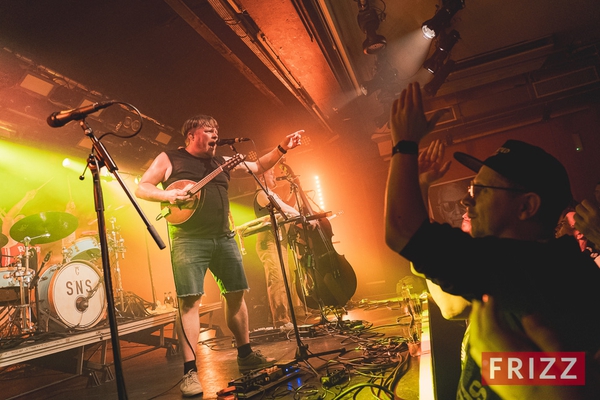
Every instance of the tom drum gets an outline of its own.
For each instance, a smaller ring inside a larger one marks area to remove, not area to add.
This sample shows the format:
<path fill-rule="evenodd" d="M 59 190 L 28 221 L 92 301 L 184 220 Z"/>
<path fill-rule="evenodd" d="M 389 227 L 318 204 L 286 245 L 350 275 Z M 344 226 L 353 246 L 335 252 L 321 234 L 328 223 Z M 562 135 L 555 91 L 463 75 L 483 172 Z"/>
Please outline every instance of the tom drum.
<path fill-rule="evenodd" d="M 39 311 L 40 315 L 39 321 L 40 327 L 47 331 L 49 326 L 70 329 L 86 329 L 94 326 L 103 319 L 106 313 L 106 304 L 103 280 L 95 266 L 86 261 L 73 261 L 63 265 L 54 265 L 44 271 L 40 277 L 38 284 Z"/>
<path fill-rule="evenodd" d="M 74 243 L 69 246 L 68 251 L 68 261 L 79 260 L 90 261 L 93 263 L 101 257 L 101 252 L 99 243 L 96 237 L 92 236 L 78 238 Z"/>

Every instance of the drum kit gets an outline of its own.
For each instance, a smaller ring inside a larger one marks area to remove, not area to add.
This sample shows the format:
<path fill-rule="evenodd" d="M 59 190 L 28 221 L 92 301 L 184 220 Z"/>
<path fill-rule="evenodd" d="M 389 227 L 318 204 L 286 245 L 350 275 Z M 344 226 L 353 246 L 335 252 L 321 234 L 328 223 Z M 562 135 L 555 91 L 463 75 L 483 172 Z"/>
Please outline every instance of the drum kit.
<path fill-rule="evenodd" d="M 55 242 L 71 236 L 78 227 L 78 219 L 71 214 L 63 212 L 44 212 L 26 217 L 15 223 L 10 230 L 10 236 L 22 245 L 17 256 L 2 256 L 12 258 L 13 262 L 0 269 L 0 340 L 10 336 L 39 332 L 62 331 L 73 331 L 91 328 L 105 318 L 107 305 L 102 271 L 100 246 L 97 235 L 83 236 L 62 247 L 62 262 L 45 268 L 50 259 L 51 251 L 47 255 L 38 268 L 37 261 L 38 245 Z M 115 218 L 110 218 L 111 230 L 107 232 L 111 266 L 116 276 L 116 295 L 120 296 L 123 305 L 119 258 L 124 258 L 125 248 Z M 8 238 L 0 233 L 0 248 L 8 244 Z"/>

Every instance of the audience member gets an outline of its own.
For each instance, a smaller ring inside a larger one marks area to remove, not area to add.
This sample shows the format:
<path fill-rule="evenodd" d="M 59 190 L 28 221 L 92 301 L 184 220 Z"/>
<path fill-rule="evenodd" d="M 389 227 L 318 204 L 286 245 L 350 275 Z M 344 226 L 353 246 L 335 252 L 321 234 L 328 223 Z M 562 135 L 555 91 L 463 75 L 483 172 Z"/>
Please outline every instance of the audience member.
<path fill-rule="evenodd" d="M 575 226 L 587 239 L 588 250 L 596 254 L 600 251 L 600 226 L 600 208 L 587 200 L 583 200 L 576 208 L 576 212 L 574 216 Z M 597 255 L 596 257 L 596 261 L 598 264 Z"/>
<path fill-rule="evenodd" d="M 484 296 L 482 301 L 477 300 L 473 302 L 471 316 L 472 328 L 470 332 L 470 352 L 480 369 L 482 365 L 480 355 L 484 352 L 530 352 L 534 351 L 559 352 L 567 347 L 559 341 L 554 332 L 536 315 L 526 315 L 521 318 L 524 334 L 516 335 L 500 320 L 500 312 L 494 298 L 490 296 Z M 505 400 L 539 399 L 550 400 L 575 400 L 594 399 L 600 391 L 600 354 L 596 354 L 596 358 L 588 357 L 586 364 L 587 374 L 595 379 L 586 381 L 586 386 L 558 386 L 492 385 L 492 389 Z"/>
<path fill-rule="evenodd" d="M 419 84 L 408 85 L 392 106 L 391 129 L 393 149 L 386 195 L 386 241 L 389 247 L 413 263 L 416 270 L 441 287 L 445 292 L 461 296 L 470 301 L 479 300 L 486 294 L 495 296 L 499 316 L 513 337 L 523 337 L 521 318 L 528 315 L 536 315 L 543 319 L 567 351 L 583 351 L 592 357 L 600 347 L 600 321 L 593 317 L 600 300 L 600 271 L 589 257 L 585 257 L 573 237 L 554 238 L 554 232 L 559 216 L 572 199 L 567 172 L 559 161 L 539 147 L 517 140 L 508 140 L 492 155 L 483 161 L 463 153 L 455 153 L 454 157 L 477 174 L 469 187 L 469 193 L 463 199 L 471 225 L 471 235 L 448 225 L 430 221 L 421 193 L 417 157 L 419 140 L 433 129 L 441 114 L 436 112 L 429 122 L 424 115 Z M 499 395 L 481 382 L 481 372 L 475 360 L 478 355 L 467 348 L 467 356 L 463 367 L 457 395 L 459 399 L 475 398 L 498 399 Z M 577 293 L 577 302 L 569 301 L 568 294 Z M 431 243 L 436 243 L 436 251 L 431 251 Z M 469 338 L 467 347 L 472 346 Z"/>
<path fill-rule="evenodd" d="M 419 179 L 420 188 L 423 195 L 423 199 L 427 203 L 427 194 L 430 193 L 429 188 L 433 183 L 443 177 L 450 167 L 451 161 L 443 162 L 445 151 L 445 147 L 442 142 L 438 140 L 433 140 L 424 151 L 420 152 L 418 159 Z M 467 319 L 470 311 L 470 302 L 462 297 L 453 295 L 443 291 L 440 287 L 424 276 L 425 275 L 416 272 L 411 262 L 411 272 L 415 275 L 420 277 L 426 279 L 427 288 L 433 300 L 440 309 L 442 316 L 446 319 L 452 320 L 457 319 Z M 461 203 L 462 214 L 459 222 L 453 220 L 453 212 L 457 211 L 459 207 L 454 207 L 448 216 L 449 218 L 438 222 L 446 222 L 455 227 L 460 227 L 466 232 L 470 232 L 470 221 Z M 452 186 L 452 199 L 460 201 L 466 193 L 466 189 L 461 192 L 457 186 Z"/>
<path fill-rule="evenodd" d="M 576 213 L 573 217 L 574 221 L 574 226 L 584 235 L 587 240 L 587 245 L 586 250 L 595 261 L 600 268 L 600 182 L 598 182 L 595 187 L 594 194 L 594 199 L 585 199 L 579 204 L 575 208 Z"/>

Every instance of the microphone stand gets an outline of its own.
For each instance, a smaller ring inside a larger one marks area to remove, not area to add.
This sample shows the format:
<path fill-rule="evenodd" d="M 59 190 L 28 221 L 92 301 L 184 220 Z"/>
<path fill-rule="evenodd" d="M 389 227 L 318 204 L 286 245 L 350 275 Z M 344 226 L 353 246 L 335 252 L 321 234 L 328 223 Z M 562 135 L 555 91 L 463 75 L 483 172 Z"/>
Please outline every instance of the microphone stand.
<path fill-rule="evenodd" d="M 341 355 L 345 353 L 347 349 L 343 348 L 317 353 L 313 353 L 309 354 L 308 349 L 308 345 L 304 344 L 301 339 L 298 327 L 290 288 L 286 272 L 281 246 L 281 233 L 275 212 L 276 209 L 287 222 L 297 221 L 296 217 L 290 221 L 277 202 L 260 180 L 250 169 L 244 160 L 244 164 L 249 174 L 251 174 L 259 186 L 261 190 L 265 192 L 269 201 L 267 208 L 269 212 L 272 227 L 272 231 L 275 241 L 284 285 L 291 319 L 294 329 L 295 336 L 297 344 L 297 348 L 295 356 L 295 361 L 304 362 L 315 375 L 319 376 L 316 370 L 308 361 L 309 358 L 338 353 Z M 306 225 L 306 218 L 300 215 L 303 221 L 303 225 Z M 231 146 L 234 151 L 236 150 Z"/>
<path fill-rule="evenodd" d="M 118 173 L 118 168 L 105 147 L 96 137 L 84 118 L 78 122 L 92 142 L 92 150 L 88 158 L 88 167 L 92 173 L 95 208 L 97 215 L 98 230 L 107 304 L 107 311 L 110 327 L 112 348 L 119 399 L 128 399 L 123 375 L 118 334 L 117 320 L 115 314 L 115 306 L 113 294 L 108 243 L 106 235 L 106 226 L 104 214 L 104 203 L 100 177 L 100 169 L 104 166 L 112 173 L 123 189 L 138 212 L 158 246 L 161 250 L 166 247 L 155 229 L 146 217 L 133 196 Z M 79 178 L 84 180 L 84 174 Z"/>

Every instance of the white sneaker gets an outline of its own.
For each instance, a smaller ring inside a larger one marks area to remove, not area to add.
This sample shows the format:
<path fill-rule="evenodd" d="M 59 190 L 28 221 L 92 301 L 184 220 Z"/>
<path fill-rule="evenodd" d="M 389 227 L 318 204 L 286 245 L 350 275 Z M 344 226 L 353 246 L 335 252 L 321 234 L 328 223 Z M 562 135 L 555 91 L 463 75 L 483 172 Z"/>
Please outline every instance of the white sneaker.
<path fill-rule="evenodd" d="M 280 330 L 283 331 L 290 331 L 294 329 L 294 327 L 293 323 L 289 322 L 280 326 Z"/>
<path fill-rule="evenodd" d="M 182 394 L 187 397 L 192 396 L 198 395 L 203 393 L 203 389 L 201 384 L 198 379 L 197 371 L 191 370 L 183 377 L 180 387 Z"/>

